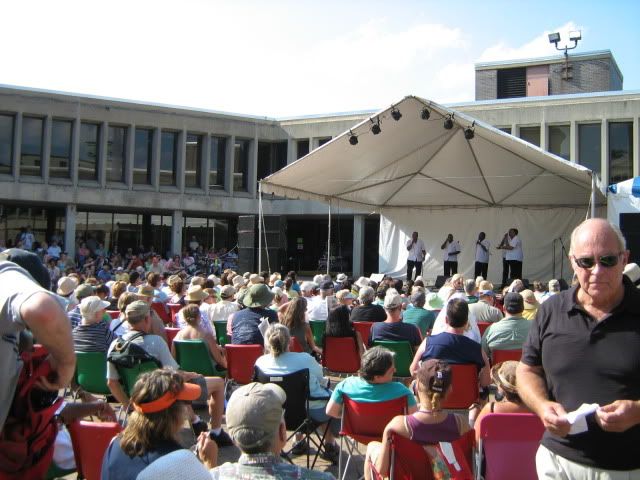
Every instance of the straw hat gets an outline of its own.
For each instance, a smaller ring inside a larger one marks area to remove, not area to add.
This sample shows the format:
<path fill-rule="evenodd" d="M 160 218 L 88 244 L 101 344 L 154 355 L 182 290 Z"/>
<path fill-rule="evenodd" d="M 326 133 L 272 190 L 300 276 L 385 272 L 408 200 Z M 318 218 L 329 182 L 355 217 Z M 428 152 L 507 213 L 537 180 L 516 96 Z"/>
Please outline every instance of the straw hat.
<path fill-rule="evenodd" d="M 63 276 L 58 280 L 57 287 L 57 294 L 63 296 L 67 296 L 71 294 L 75 289 L 78 285 L 78 281 L 73 277 Z"/>
<path fill-rule="evenodd" d="M 189 287 L 189 288 L 185 297 L 185 301 L 194 302 L 199 302 L 203 300 L 209 296 L 205 290 L 199 285 L 193 285 Z"/>

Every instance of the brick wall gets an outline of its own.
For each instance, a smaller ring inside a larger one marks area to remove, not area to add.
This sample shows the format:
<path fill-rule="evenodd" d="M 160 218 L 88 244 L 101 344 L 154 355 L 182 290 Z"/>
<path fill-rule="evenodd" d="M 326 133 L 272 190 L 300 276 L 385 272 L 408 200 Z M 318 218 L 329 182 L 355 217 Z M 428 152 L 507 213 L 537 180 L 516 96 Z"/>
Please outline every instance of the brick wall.
<path fill-rule="evenodd" d="M 558 63 L 550 65 L 550 95 L 552 95 L 606 91 L 617 90 L 621 90 L 621 81 L 617 82 L 612 82 L 618 75 L 616 69 L 612 66 L 610 61 L 601 59 L 596 59 L 580 61 L 572 61 L 570 55 L 569 60 L 569 64 L 572 68 L 570 74 L 571 78 L 565 81 L 563 72 L 564 63 Z"/>
<path fill-rule="evenodd" d="M 476 77 L 475 88 L 475 97 L 476 101 L 483 100 L 491 100 L 497 98 L 497 70 L 477 70 L 475 73 Z"/>

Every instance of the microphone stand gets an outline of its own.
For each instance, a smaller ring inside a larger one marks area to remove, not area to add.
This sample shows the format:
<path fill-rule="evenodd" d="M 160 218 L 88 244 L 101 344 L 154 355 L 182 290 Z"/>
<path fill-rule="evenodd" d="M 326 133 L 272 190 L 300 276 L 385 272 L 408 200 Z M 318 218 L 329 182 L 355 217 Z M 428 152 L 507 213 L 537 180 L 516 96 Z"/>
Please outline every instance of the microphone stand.
<path fill-rule="evenodd" d="M 558 239 L 560 241 L 561 247 L 561 251 L 563 254 L 561 257 L 560 276 L 560 278 L 563 278 L 563 269 L 564 259 L 566 255 L 568 258 L 568 254 L 562 239 L 560 236 Z"/>

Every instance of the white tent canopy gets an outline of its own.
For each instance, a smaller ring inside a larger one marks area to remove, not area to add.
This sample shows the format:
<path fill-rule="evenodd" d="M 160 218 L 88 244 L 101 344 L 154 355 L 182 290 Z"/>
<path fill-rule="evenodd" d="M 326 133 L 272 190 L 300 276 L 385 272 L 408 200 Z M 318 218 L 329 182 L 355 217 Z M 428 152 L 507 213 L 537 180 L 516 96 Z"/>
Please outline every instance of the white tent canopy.
<path fill-rule="evenodd" d="M 447 233 L 451 233 L 464 245 L 459 261 L 461 271 L 473 273 L 476 234 L 482 229 L 494 244 L 512 226 L 518 228 L 525 247 L 525 277 L 548 278 L 554 274 L 554 261 L 551 257 L 555 238 L 567 237 L 573 227 L 587 215 L 589 203 L 595 191 L 590 170 L 552 155 L 532 145 L 461 113 L 416 97 L 407 97 L 399 103 L 374 115 L 311 153 L 262 181 L 262 191 L 292 198 L 319 200 L 338 208 L 349 207 L 361 212 L 379 212 L 381 216 L 380 245 L 380 272 L 401 275 L 406 261 L 404 241 L 414 230 L 419 232 L 430 254 L 425 264 L 425 275 L 434 277 L 441 272 L 442 255 L 439 248 Z M 494 249 L 488 278 L 498 279 L 501 266 Z M 379 122 L 381 132 L 375 136 L 370 128 Z M 444 121 L 451 117 L 453 125 L 451 129 L 444 128 Z M 394 109 L 403 115 L 396 122 L 392 115 Z M 353 134 L 359 141 L 354 146 L 348 141 Z M 466 138 L 465 131 L 470 127 L 474 138 Z M 428 110 L 429 118 L 424 120 L 423 109 Z"/>

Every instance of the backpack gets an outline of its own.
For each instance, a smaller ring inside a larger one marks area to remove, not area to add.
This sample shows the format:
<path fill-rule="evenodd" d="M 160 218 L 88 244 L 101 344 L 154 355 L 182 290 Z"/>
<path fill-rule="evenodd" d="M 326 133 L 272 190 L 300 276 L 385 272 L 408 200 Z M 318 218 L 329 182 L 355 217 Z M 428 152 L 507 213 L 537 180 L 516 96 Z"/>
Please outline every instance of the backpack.
<path fill-rule="evenodd" d="M 136 338 L 144 336 L 144 332 L 138 332 L 125 341 L 122 337 L 118 338 L 112 350 L 108 355 L 107 360 L 112 363 L 117 367 L 124 368 L 132 368 L 146 362 L 154 362 L 159 368 L 163 368 L 161 362 L 154 356 L 149 353 L 141 346 L 133 342 Z"/>
<path fill-rule="evenodd" d="M 44 391 L 35 387 L 36 380 L 52 373 L 52 368 L 45 356 L 34 355 L 30 352 L 24 352 L 20 355 L 24 363 L 18 379 L 15 395 L 2 431 L 0 435 L 0 480 L 34 480 L 44 478 L 53 458 L 55 440 L 58 432 L 56 414 L 63 402 L 56 392 Z"/>

